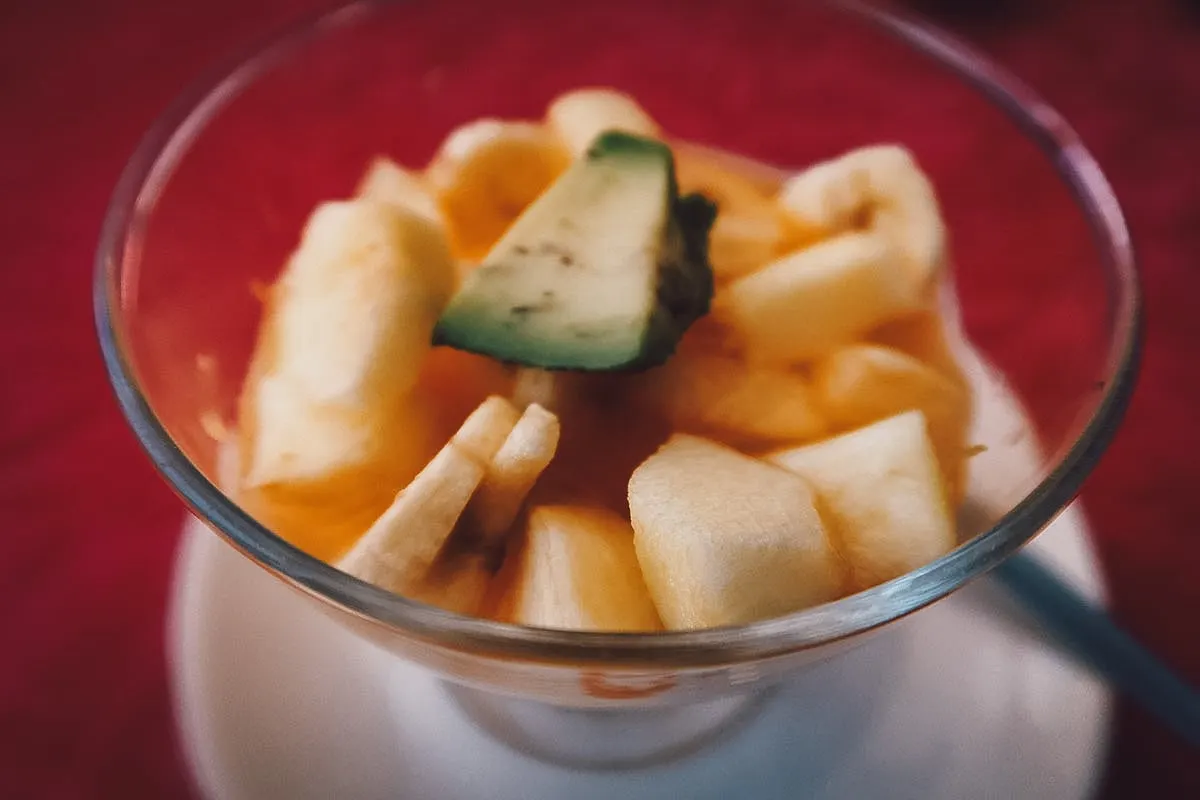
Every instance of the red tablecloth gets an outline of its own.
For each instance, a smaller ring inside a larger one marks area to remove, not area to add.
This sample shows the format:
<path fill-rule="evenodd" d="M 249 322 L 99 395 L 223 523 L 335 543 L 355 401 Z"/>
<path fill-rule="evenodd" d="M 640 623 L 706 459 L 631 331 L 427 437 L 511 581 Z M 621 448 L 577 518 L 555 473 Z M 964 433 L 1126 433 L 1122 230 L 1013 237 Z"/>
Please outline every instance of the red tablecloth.
<path fill-rule="evenodd" d="M 116 177 L 139 135 L 182 85 L 220 54 L 320 4 L 312 0 L 210 0 L 205 2 L 13 0 L 0 5 L 0 359 L 0 634 L 0 798 L 184 797 L 191 791 L 174 739 L 163 654 L 163 611 L 181 507 L 144 458 L 111 401 L 91 332 L 90 273 L 100 219 Z M 1200 133 L 1200 18 L 1183 3 L 1015 2 L 964 0 L 921 4 L 960 9 L 947 21 L 1036 86 L 1074 121 L 1105 166 L 1129 212 L 1143 255 L 1149 324 L 1144 374 L 1127 425 L 1085 491 L 1119 619 L 1194 682 L 1200 682 L 1200 631 L 1193 615 L 1200 610 L 1200 493 L 1194 486 L 1200 442 L 1200 372 L 1191 363 L 1200 336 L 1200 171 L 1195 162 Z M 1200 771 L 1185 748 L 1134 709 L 1121 706 L 1105 797 L 1200 798 Z"/>

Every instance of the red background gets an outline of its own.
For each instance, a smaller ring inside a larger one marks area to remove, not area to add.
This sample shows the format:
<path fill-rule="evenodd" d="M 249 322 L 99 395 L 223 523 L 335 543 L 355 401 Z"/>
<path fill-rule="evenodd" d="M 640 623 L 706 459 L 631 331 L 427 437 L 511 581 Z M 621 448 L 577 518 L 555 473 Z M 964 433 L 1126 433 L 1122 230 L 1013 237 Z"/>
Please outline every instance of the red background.
<path fill-rule="evenodd" d="M 0 2 L 0 377 L 0 634 L 0 798 L 188 797 L 187 778 L 174 741 L 163 654 L 163 611 L 181 508 L 142 455 L 110 398 L 92 333 L 89 274 L 100 221 L 115 179 L 141 133 L 183 85 L 226 52 L 323 3 L 312 0 L 212 0 L 171 4 L 148 0 Z M 1200 140 L 1200 15 L 1181 2 L 1002 2 L 998 0 L 928 0 L 920 4 L 1027 80 L 1072 120 L 1108 172 L 1130 216 L 1144 264 L 1148 330 L 1144 372 L 1126 426 L 1084 491 L 1119 619 L 1193 682 L 1200 682 L 1200 540 L 1200 491 L 1193 487 L 1200 441 L 1192 410 L 1200 406 L 1200 379 L 1190 360 L 1200 334 L 1200 169 L 1193 163 Z M 1133 708 L 1121 705 L 1104 797 L 1200 798 L 1200 771 L 1187 750 Z"/>

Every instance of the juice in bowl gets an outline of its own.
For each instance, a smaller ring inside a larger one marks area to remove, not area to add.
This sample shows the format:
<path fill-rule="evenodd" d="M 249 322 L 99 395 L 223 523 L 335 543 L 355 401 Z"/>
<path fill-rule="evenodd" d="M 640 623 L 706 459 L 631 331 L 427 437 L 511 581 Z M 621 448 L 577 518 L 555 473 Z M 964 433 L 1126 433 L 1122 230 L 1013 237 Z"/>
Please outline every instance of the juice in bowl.
<path fill-rule="evenodd" d="M 1068 128 L 1040 125 L 1024 92 L 956 46 L 876 12 L 810 7 L 781 10 L 779 31 L 822 31 L 894 68 L 887 80 L 929 89 L 962 137 L 930 136 L 866 89 L 811 119 L 794 148 L 767 134 L 723 137 L 722 119 L 743 104 L 737 68 L 699 92 L 683 81 L 687 68 L 657 73 L 652 41 L 625 41 L 622 57 L 645 71 L 612 74 L 613 37 L 588 38 L 585 22 L 546 12 L 579 63 L 517 89 L 511 108 L 487 101 L 487 80 L 458 95 L 456 85 L 478 71 L 462 52 L 462 17 L 420 6 L 365 3 L 289 35 L 246 62 L 152 133 L 117 194 L 101 251 L 98 300 L 101 340 L 125 411 L 155 461 L 198 516 L 248 557 L 361 638 L 441 675 L 478 725 L 550 762 L 612 767 L 661 761 L 695 747 L 754 711 L 768 687 L 846 652 L 1001 561 L 1064 507 L 1110 435 L 1131 384 L 1138 304 L 1123 228 L 1102 180 Z M 1022 184 L 1062 230 L 1047 236 L 988 230 L 985 216 L 1012 210 L 992 165 L 969 181 L 930 141 L 1019 170 Z M 1007 381 L 1031 397 L 1036 456 L 1013 471 L 1013 437 L 980 417 Z M 1052 268 L 1076 278 L 1075 329 L 1034 345 L 1021 337 L 1061 310 L 1024 280 Z M 621 11 L 629 30 L 675 26 L 719 48 L 720 12 L 630 8 Z M 822 93 L 811 80 L 788 90 L 798 107 Z M 311 136 L 265 146 L 306 120 Z M 817 58 L 819 41 L 796 41 L 796 59 Z M 759 34 L 765 52 L 784 45 L 782 32 Z M 983 86 L 1002 114 L 956 75 Z M 890 666 L 876 657 L 870 682 Z"/>

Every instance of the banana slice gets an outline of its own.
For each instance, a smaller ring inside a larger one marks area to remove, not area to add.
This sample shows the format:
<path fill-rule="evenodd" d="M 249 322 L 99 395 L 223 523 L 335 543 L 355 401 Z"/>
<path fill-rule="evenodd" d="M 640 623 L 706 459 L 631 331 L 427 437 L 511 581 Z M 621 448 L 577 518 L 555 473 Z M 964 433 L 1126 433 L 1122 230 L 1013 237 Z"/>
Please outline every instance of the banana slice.
<path fill-rule="evenodd" d="M 905 272 L 915 291 L 924 295 L 935 280 L 944 260 L 946 234 L 933 187 L 906 149 L 892 145 L 879 145 L 852 151 L 836 159 L 818 164 L 789 179 L 780 192 L 778 202 L 804 226 L 821 228 L 831 233 L 860 229 L 878 232 L 887 238 L 901 255 Z"/>
<path fill-rule="evenodd" d="M 456 256 L 462 259 L 479 261 L 525 208 L 545 190 L 569 164 L 571 156 L 547 127 L 534 123 L 493 119 L 481 119 L 458 128 L 447 137 L 424 175 L 446 221 L 452 247 Z"/>
<path fill-rule="evenodd" d="M 618 130 L 637 135 L 655 138 L 659 137 L 659 127 L 634 99 L 613 89 L 601 88 L 588 88 L 568 92 L 555 99 L 546 110 L 546 121 L 548 126 L 573 156 L 577 157 L 585 152 L 599 134 L 608 130 Z"/>

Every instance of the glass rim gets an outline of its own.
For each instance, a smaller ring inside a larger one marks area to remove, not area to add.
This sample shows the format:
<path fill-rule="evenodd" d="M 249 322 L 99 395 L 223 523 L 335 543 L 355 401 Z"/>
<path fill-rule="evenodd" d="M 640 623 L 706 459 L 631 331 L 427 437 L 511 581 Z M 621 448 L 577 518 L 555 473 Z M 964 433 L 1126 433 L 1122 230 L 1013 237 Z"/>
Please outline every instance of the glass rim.
<path fill-rule="evenodd" d="M 366 621 L 380 624 L 433 644 L 477 654 L 555 663 L 673 667 L 717 666 L 815 648 L 874 629 L 932 603 L 994 567 L 1034 536 L 1071 501 L 1115 434 L 1130 399 L 1138 370 L 1142 333 L 1142 303 L 1134 251 L 1124 216 L 1103 173 L 1072 127 L 1025 84 L 953 36 L 914 18 L 849 0 L 822 0 L 818 2 L 883 31 L 968 83 L 1013 121 L 1050 161 L 1085 216 L 1103 268 L 1114 283 L 1113 337 L 1104 363 L 1111 376 L 1092 415 L 1046 477 L 991 527 L 921 568 L 857 594 L 780 617 L 731 627 L 648 633 L 605 633 L 532 628 L 461 615 L 414 601 L 359 580 L 310 555 L 272 533 L 227 497 L 178 447 L 143 395 L 123 344 L 121 293 L 123 264 L 161 190 L 185 151 L 216 113 L 254 79 L 311 40 L 346 27 L 390 4 L 385 0 L 357 0 L 333 10 L 312 15 L 251 46 L 206 74 L 178 97 L 145 134 L 123 171 L 107 209 L 95 261 L 94 314 L 102 356 L 121 411 L 157 469 L 190 509 L 243 554 L 297 588 Z"/>

